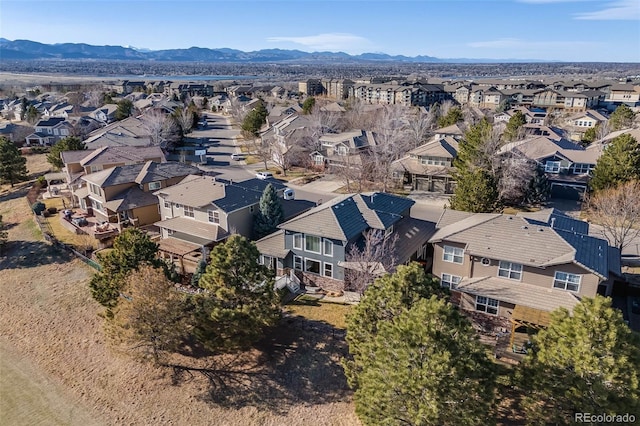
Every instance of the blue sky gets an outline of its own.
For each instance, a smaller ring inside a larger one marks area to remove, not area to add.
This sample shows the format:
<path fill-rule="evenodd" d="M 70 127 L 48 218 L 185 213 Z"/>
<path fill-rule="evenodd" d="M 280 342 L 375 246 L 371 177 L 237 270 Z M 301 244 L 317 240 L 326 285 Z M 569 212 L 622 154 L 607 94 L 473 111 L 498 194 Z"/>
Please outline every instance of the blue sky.
<path fill-rule="evenodd" d="M 270 48 L 295 49 L 306 51 L 343 51 L 348 53 L 379 52 L 411 56 L 424 55 L 446 58 L 534 59 L 573 61 L 640 62 L 640 0 L 412 0 L 311 1 L 305 0 L 276 1 L 212 0 L 188 1 L 173 0 L 157 1 L 135 0 L 122 1 L 92 0 L 58 1 L 3 0 L 0 4 L 0 37 L 12 40 L 27 39 L 45 43 L 82 42 L 99 45 L 126 45 L 155 50 L 196 46 L 212 48 L 226 47 L 248 51 Z"/>

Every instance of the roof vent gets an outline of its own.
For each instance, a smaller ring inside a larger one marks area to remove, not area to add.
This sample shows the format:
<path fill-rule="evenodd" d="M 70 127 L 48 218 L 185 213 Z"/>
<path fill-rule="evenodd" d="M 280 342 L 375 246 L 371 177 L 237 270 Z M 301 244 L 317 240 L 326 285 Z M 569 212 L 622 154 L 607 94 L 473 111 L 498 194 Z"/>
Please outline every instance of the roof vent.
<path fill-rule="evenodd" d="M 550 223 L 551 228 L 553 229 L 555 224 L 555 217 L 552 217 Z"/>
<path fill-rule="evenodd" d="M 521 229 L 525 230 L 529 228 L 525 225 L 526 226 L 522 226 Z"/>
<path fill-rule="evenodd" d="M 538 228 L 538 232 L 542 232 L 545 230 L 542 228 Z"/>

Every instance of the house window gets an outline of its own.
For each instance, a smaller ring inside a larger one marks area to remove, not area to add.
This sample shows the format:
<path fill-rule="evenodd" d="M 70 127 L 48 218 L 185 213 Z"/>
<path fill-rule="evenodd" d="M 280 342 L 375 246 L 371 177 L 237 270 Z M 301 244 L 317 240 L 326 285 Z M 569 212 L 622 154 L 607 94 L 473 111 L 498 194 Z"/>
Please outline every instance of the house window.
<path fill-rule="evenodd" d="M 89 167 L 90 171 L 90 173 L 93 173 L 104 170 L 102 169 L 104 168 L 100 165 L 94 165 Z"/>
<path fill-rule="evenodd" d="M 462 264 L 463 261 L 464 249 L 450 246 L 444 246 L 443 261 L 448 262 Z"/>
<path fill-rule="evenodd" d="M 302 250 L 303 246 L 303 235 L 301 234 L 294 234 L 293 237 L 293 248 L 296 249 Z"/>
<path fill-rule="evenodd" d="M 504 261 L 500 261 L 499 263 L 498 276 L 508 278 L 514 280 L 521 280 L 522 270 L 522 265 L 516 263 Z"/>
<path fill-rule="evenodd" d="M 104 212 L 104 209 L 102 203 L 98 201 L 91 199 L 91 204 L 93 209 L 102 212 Z"/>
<path fill-rule="evenodd" d="M 161 188 L 161 182 L 157 181 L 155 182 L 150 182 L 149 185 L 149 190 L 156 190 Z"/>
<path fill-rule="evenodd" d="M 174 230 L 170 229 L 167 229 L 167 235 L 169 235 L 169 236 L 174 234 Z"/>
<path fill-rule="evenodd" d="M 498 311 L 498 307 L 499 301 L 495 299 L 488 298 L 483 296 L 476 296 L 476 310 L 479 311 L 494 315 L 497 315 Z"/>
<path fill-rule="evenodd" d="M 302 270 L 302 257 L 293 255 L 295 256 L 293 257 L 294 269 L 296 270 Z"/>
<path fill-rule="evenodd" d="M 208 213 L 208 220 L 209 222 L 218 224 L 219 222 L 219 212 L 214 210 L 209 210 Z"/>
<path fill-rule="evenodd" d="M 265 266 L 271 269 L 274 269 L 274 259 L 272 256 L 262 255 L 260 257 L 260 263 Z"/>
<path fill-rule="evenodd" d="M 455 289 L 459 283 L 461 279 L 461 277 L 443 273 L 441 279 L 441 286 L 446 288 Z"/>
<path fill-rule="evenodd" d="M 316 274 L 320 274 L 320 262 L 316 260 L 312 259 L 305 259 L 305 272 L 308 272 Z"/>
<path fill-rule="evenodd" d="M 586 163 L 576 163 L 572 164 L 573 174 L 584 174 L 588 173 L 593 169 L 591 165 Z"/>
<path fill-rule="evenodd" d="M 393 225 L 392 225 L 385 229 L 385 233 L 384 236 L 385 238 L 392 234 L 394 229 Z"/>
<path fill-rule="evenodd" d="M 324 265 L 323 276 L 331 278 L 333 278 L 333 264 L 328 262 L 325 262 Z"/>
<path fill-rule="evenodd" d="M 169 208 L 171 207 L 171 203 L 170 202 L 165 200 L 164 202 L 164 206 L 165 208 Z"/>
<path fill-rule="evenodd" d="M 327 256 L 333 256 L 333 245 L 332 241 L 328 239 L 325 239 L 323 240 L 324 244 L 324 255 Z"/>
<path fill-rule="evenodd" d="M 92 183 L 90 183 L 89 186 L 90 190 L 92 193 L 97 195 L 101 195 L 101 191 L 99 186 Z"/>
<path fill-rule="evenodd" d="M 552 173 L 559 173 L 560 169 L 561 163 L 560 161 L 547 161 L 545 165 L 545 172 Z"/>
<path fill-rule="evenodd" d="M 184 216 L 194 218 L 194 208 L 189 206 L 184 206 Z"/>
<path fill-rule="evenodd" d="M 309 235 L 305 235 L 305 251 L 306 251 L 319 254 L 321 253 L 321 238 L 317 236 Z"/>
<path fill-rule="evenodd" d="M 554 278 L 553 287 L 569 291 L 578 292 L 580 287 L 581 279 L 581 275 L 556 271 Z"/>
<path fill-rule="evenodd" d="M 347 150 L 345 146 L 341 145 L 337 147 L 337 155 L 343 156 L 347 155 Z"/>

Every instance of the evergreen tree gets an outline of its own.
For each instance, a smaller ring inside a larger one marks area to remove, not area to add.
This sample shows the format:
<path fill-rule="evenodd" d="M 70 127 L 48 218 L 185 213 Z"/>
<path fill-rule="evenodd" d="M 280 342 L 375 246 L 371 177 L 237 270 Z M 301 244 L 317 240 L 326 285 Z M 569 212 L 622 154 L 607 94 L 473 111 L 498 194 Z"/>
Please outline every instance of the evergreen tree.
<path fill-rule="evenodd" d="M 313 97 L 309 97 L 303 102 L 302 109 L 304 114 L 310 114 L 314 107 L 317 100 Z"/>
<path fill-rule="evenodd" d="M 378 278 L 374 283 L 367 288 L 360 303 L 353 308 L 347 317 L 347 334 L 346 339 L 349 345 L 350 358 L 343 360 L 343 366 L 350 386 L 356 389 L 359 385 L 359 377 L 368 360 L 368 354 L 364 345 L 373 340 L 377 334 L 381 324 L 392 320 L 402 312 L 409 309 L 420 300 L 428 298 L 433 295 L 444 296 L 447 292 L 439 283 L 437 279 L 427 277 L 422 266 L 415 262 L 409 265 L 400 265 L 395 273 Z"/>
<path fill-rule="evenodd" d="M 623 129 L 630 128 L 632 125 L 635 113 L 626 105 L 622 104 L 616 108 L 616 109 L 611 115 L 609 119 L 609 124 L 612 131 L 615 131 Z"/>
<path fill-rule="evenodd" d="M 205 273 L 207 265 L 207 263 L 205 259 L 201 259 L 198 263 L 195 271 L 192 277 L 191 281 L 191 285 L 195 287 L 198 287 L 201 276 Z"/>
<path fill-rule="evenodd" d="M 575 412 L 613 414 L 640 413 L 640 341 L 623 321 L 622 312 L 611 307 L 611 299 L 600 296 L 585 298 L 570 312 L 563 307 L 552 313 L 548 328 L 539 332 L 533 339 L 533 351 L 526 356 L 518 371 L 519 383 L 525 395 L 524 405 L 530 422 L 542 424 L 567 424 L 572 422 Z"/>
<path fill-rule="evenodd" d="M 593 126 L 586 130 L 582 138 L 582 141 L 583 145 L 587 145 L 595 141 L 597 134 L 599 125 Z"/>
<path fill-rule="evenodd" d="M 450 200 L 450 208 L 456 210 L 465 211 L 475 213 L 487 213 L 496 211 L 499 206 L 499 194 L 496 180 L 491 174 L 484 170 L 479 169 L 469 171 L 457 172 L 456 177 L 457 184 L 453 195 Z"/>
<path fill-rule="evenodd" d="M 274 278 L 271 270 L 258 263 L 259 253 L 254 243 L 239 235 L 233 235 L 223 244 L 217 245 L 211 252 L 209 265 L 199 281 L 199 286 L 207 291 L 193 297 L 195 308 L 195 334 L 202 344 L 213 351 L 226 351 L 245 347 L 262 337 L 265 328 L 275 325 L 280 317 L 279 297 L 274 290 Z"/>
<path fill-rule="evenodd" d="M 479 123 L 471 127 L 466 133 L 453 164 L 455 168 L 452 174 L 456 182 L 456 187 L 450 203 L 452 209 L 477 213 L 482 212 L 494 212 L 499 206 L 498 178 L 493 173 L 494 150 L 487 145 L 493 142 L 493 127 L 486 119 L 482 119 Z"/>
<path fill-rule="evenodd" d="M 419 300 L 408 310 L 402 310 L 398 316 L 389 321 L 383 321 L 375 337 L 363 345 L 363 352 L 367 354 L 354 396 L 356 412 L 364 424 L 379 425 L 399 424 L 418 425 L 469 425 L 488 424 L 493 405 L 496 375 L 493 364 L 468 321 L 448 303 L 433 296 L 432 298 Z"/>
<path fill-rule="evenodd" d="M 28 100 L 24 97 L 21 100 L 20 121 L 24 120 L 29 106 L 30 104 Z"/>
<path fill-rule="evenodd" d="M 15 144 L 4 137 L 0 137 L 0 182 L 9 182 L 11 186 L 20 181 L 26 180 L 28 171 L 26 167 L 26 159 L 17 148 Z"/>
<path fill-rule="evenodd" d="M 141 264 L 149 264 L 157 268 L 165 266 L 164 262 L 156 257 L 158 245 L 152 241 L 147 234 L 136 228 L 128 228 L 115 238 L 112 250 L 103 255 L 98 255 L 99 262 L 103 268 L 93 276 L 89 284 L 94 299 L 107 308 L 112 308 L 117 305 L 120 292 L 127 276 L 133 270 L 137 270 Z"/>
<path fill-rule="evenodd" d="M 617 186 L 628 181 L 640 179 L 640 143 L 629 134 L 624 134 L 615 138 L 606 148 L 598 160 L 591 179 L 590 184 L 591 189 L 596 191 Z"/>
<path fill-rule="evenodd" d="M 164 354 L 177 350 L 189 333 L 189 325 L 185 300 L 185 295 L 177 292 L 174 283 L 169 280 L 162 271 L 145 264 L 137 270 L 129 274 L 121 291 L 122 295 L 112 317 L 108 318 L 107 327 L 107 334 L 113 343 L 124 345 L 131 351 L 131 347 L 144 358 L 151 357 L 157 363 L 161 362 Z"/>
<path fill-rule="evenodd" d="M 29 123 L 31 124 L 35 124 L 38 120 L 40 116 L 40 114 L 37 109 L 33 105 L 29 105 L 27 108 L 24 119 Z"/>
<path fill-rule="evenodd" d="M 277 195 L 275 188 L 272 184 L 268 184 L 263 193 L 260 199 L 258 212 L 254 219 L 254 230 L 255 238 L 259 239 L 276 231 L 279 224 L 283 222 L 284 218 L 283 206 L 281 200 Z"/>
<path fill-rule="evenodd" d="M 459 121 L 463 120 L 463 115 L 461 109 L 458 107 L 453 107 L 448 110 L 447 115 L 438 118 L 437 123 L 440 128 L 449 126 L 455 124 Z"/>
<path fill-rule="evenodd" d="M 508 141 L 512 141 L 517 140 L 519 136 L 519 132 L 523 125 L 526 124 L 526 117 L 522 112 L 518 110 L 514 114 L 509 120 L 506 127 L 504 134 L 504 139 Z"/>
<path fill-rule="evenodd" d="M 547 178 L 546 174 L 542 168 L 537 167 L 534 175 L 530 182 L 525 195 L 525 202 L 530 205 L 541 205 L 549 199 L 551 194 L 551 185 Z"/>
<path fill-rule="evenodd" d="M 117 104 L 117 108 L 115 114 L 115 120 L 119 121 L 124 119 L 132 115 L 134 106 L 131 100 L 127 99 L 121 99 Z"/>
<path fill-rule="evenodd" d="M 52 146 L 50 151 L 47 155 L 47 160 L 51 165 L 57 169 L 60 169 L 64 167 L 64 164 L 61 158 L 61 152 L 65 151 L 80 150 L 86 150 L 87 148 L 85 143 L 81 141 L 78 137 L 70 136 L 60 140 Z"/>
<path fill-rule="evenodd" d="M 241 127 L 242 130 L 256 137 L 257 137 L 263 124 L 266 122 L 266 118 L 268 113 L 262 101 L 260 101 L 257 106 L 253 109 L 246 115 Z"/>

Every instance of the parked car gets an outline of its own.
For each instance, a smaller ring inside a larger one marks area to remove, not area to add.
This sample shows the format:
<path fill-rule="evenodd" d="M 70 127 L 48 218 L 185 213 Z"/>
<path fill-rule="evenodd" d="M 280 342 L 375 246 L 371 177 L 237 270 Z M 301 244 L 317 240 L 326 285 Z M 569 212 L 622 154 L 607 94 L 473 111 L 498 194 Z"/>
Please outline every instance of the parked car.
<path fill-rule="evenodd" d="M 286 188 L 283 193 L 283 199 L 288 200 L 294 200 L 295 198 L 295 194 L 294 190 L 290 188 Z"/>
<path fill-rule="evenodd" d="M 231 160 L 238 161 L 246 159 L 244 154 L 234 153 L 230 155 Z"/>
<path fill-rule="evenodd" d="M 256 178 L 263 180 L 269 179 L 274 177 L 273 173 L 264 171 L 266 172 L 260 172 L 256 173 Z"/>

